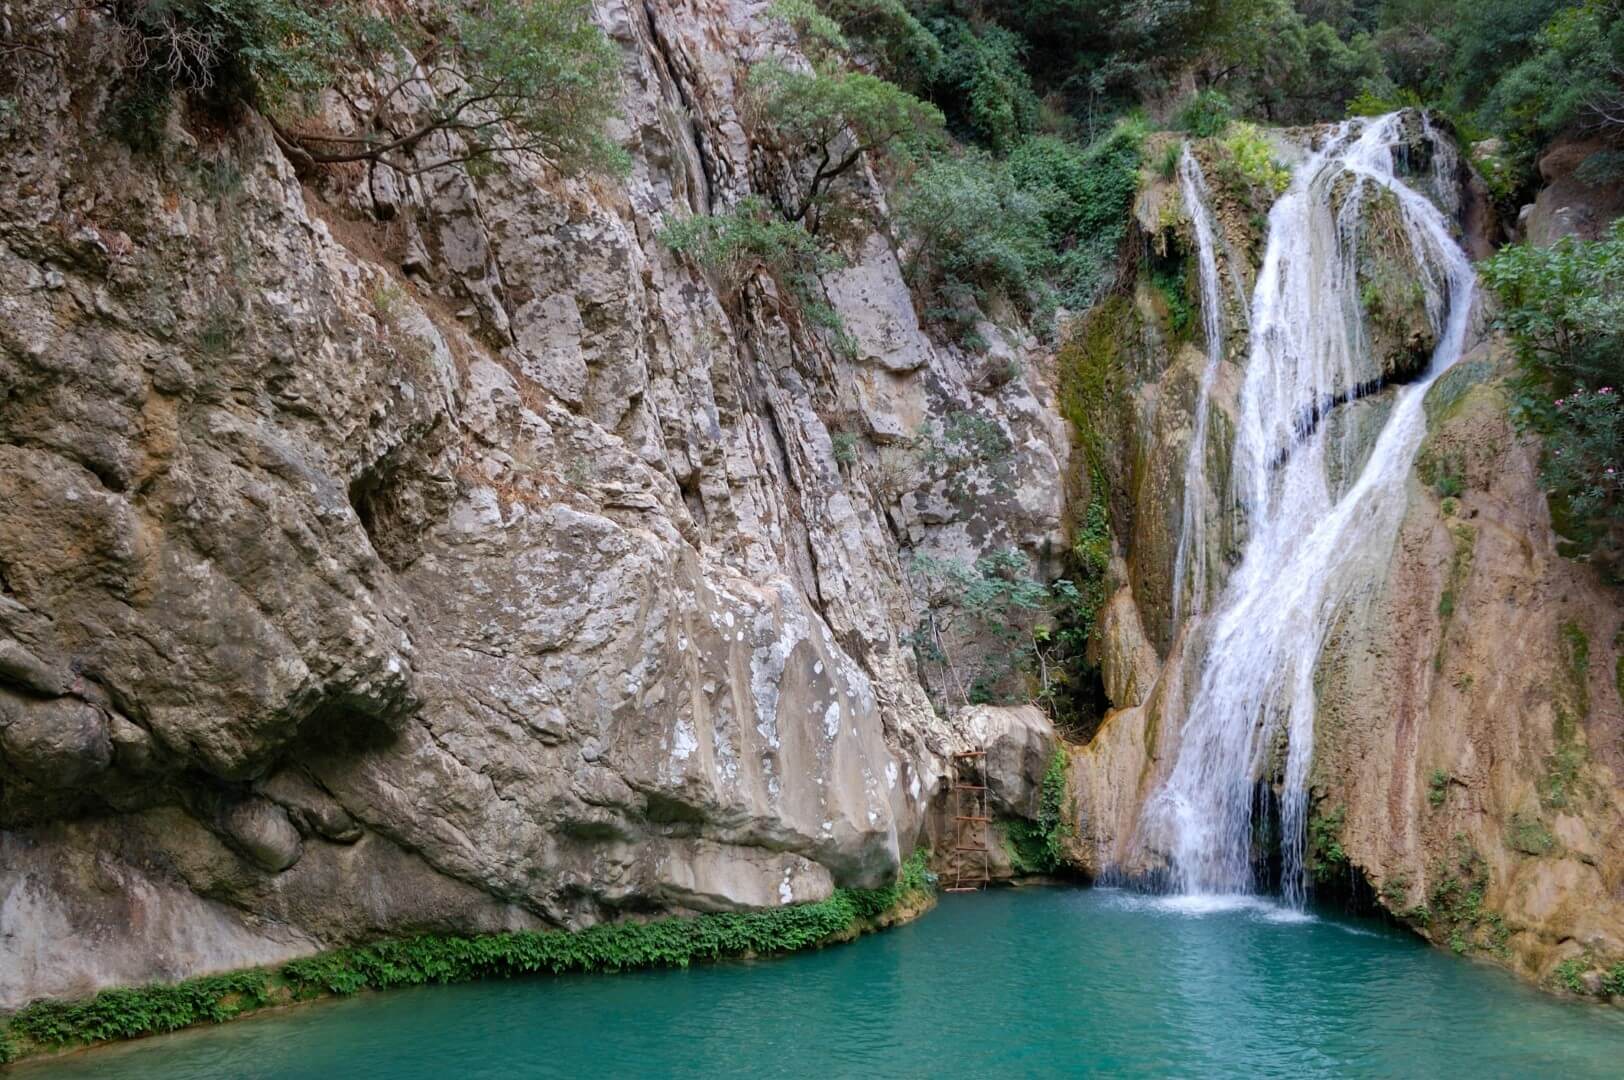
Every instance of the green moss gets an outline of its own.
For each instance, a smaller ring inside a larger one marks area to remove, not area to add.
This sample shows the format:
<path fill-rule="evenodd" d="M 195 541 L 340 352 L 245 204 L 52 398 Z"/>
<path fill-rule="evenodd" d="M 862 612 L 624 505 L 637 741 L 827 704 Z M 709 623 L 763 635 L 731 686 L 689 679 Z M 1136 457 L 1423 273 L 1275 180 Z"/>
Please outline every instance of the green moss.
<path fill-rule="evenodd" d="M 1345 806 L 1339 806 L 1329 812 L 1316 812 L 1310 821 L 1308 831 L 1310 870 L 1316 881 L 1327 881 L 1347 868 L 1349 859 L 1341 843 L 1341 835 L 1345 820 Z"/>
<path fill-rule="evenodd" d="M 16 1012 L 0 1035 L 0 1062 L 31 1052 L 171 1031 L 194 1024 L 227 1020 L 269 1004 L 397 987 L 538 974 L 617 971 L 650 967 L 685 967 L 694 962 L 792 951 L 817 946 L 872 926 L 901 905 L 928 894 L 933 884 L 922 849 L 905 861 L 896 883 L 881 889 L 840 889 L 824 901 L 758 911 L 597 925 L 580 931 L 531 931 L 470 935 L 423 935 L 340 949 L 290 962 L 274 970 L 260 968 L 166 984 L 103 991 L 85 1000 L 35 1002 Z"/>
<path fill-rule="evenodd" d="M 1559 643 L 1564 679 L 1555 689 L 1554 750 L 1545 760 L 1545 772 L 1537 784 L 1541 802 L 1549 809 L 1565 809 L 1583 793 L 1582 769 L 1588 757 L 1580 736 L 1580 723 L 1589 713 L 1588 679 L 1589 663 L 1589 639 L 1577 622 L 1570 620 L 1559 628 Z"/>
<path fill-rule="evenodd" d="M 1021 874 L 1050 873 L 1060 868 L 1065 862 L 1064 842 L 1074 831 L 1066 812 L 1069 756 L 1062 747 L 1052 755 L 1043 779 L 1039 817 L 1036 822 L 1014 821 L 1005 823 L 1006 848 L 1010 856 L 1012 869 Z"/>
<path fill-rule="evenodd" d="M 1535 856 L 1547 855 L 1557 848 L 1557 841 L 1537 815 L 1517 812 L 1506 827 L 1506 845 L 1516 851 Z"/>
<path fill-rule="evenodd" d="M 1472 388 L 1488 380 L 1494 372 L 1494 365 L 1485 359 L 1457 364 L 1440 376 L 1428 389 L 1423 402 L 1429 428 L 1434 428 L 1458 413 Z"/>
<path fill-rule="evenodd" d="M 1434 940 L 1444 940 L 1457 955 L 1480 949 L 1502 954 L 1511 932 L 1498 914 L 1485 910 L 1485 895 L 1489 882 L 1487 865 L 1464 833 L 1457 833 L 1452 840 L 1452 854 L 1433 868 L 1434 885 L 1429 893 L 1425 919 L 1409 914 L 1405 916 L 1428 926 Z"/>
<path fill-rule="evenodd" d="M 1427 801 L 1434 810 L 1442 807 L 1447 799 L 1448 789 L 1450 778 L 1447 772 L 1441 768 L 1435 768 L 1430 775 L 1428 780 Z"/>
<path fill-rule="evenodd" d="M 1082 326 L 1062 348 L 1059 355 L 1062 409 L 1078 436 L 1091 474 L 1106 475 L 1109 464 L 1106 435 L 1120 420 L 1120 411 L 1126 404 L 1126 389 L 1122 383 L 1123 366 L 1120 355 L 1122 344 L 1137 335 L 1136 317 L 1130 298 L 1116 293 L 1090 311 Z"/>

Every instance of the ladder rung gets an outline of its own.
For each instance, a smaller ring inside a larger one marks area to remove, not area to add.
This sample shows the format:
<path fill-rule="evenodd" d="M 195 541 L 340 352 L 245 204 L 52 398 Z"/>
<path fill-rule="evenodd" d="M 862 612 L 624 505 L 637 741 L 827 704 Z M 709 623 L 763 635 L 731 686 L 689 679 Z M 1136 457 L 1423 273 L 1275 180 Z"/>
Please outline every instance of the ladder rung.
<path fill-rule="evenodd" d="M 986 790 L 986 785 L 956 784 L 953 785 L 953 790 Z"/>
<path fill-rule="evenodd" d="M 954 753 L 953 757 L 976 757 L 985 756 L 986 751 L 982 750 L 977 750 L 973 751 L 963 751 Z"/>
<path fill-rule="evenodd" d="M 991 821 L 990 817 L 959 815 L 955 815 L 955 820 L 964 821 L 989 822 Z"/>
<path fill-rule="evenodd" d="M 984 846 L 955 846 L 950 850 L 959 851 L 979 852 L 984 853 L 989 849 Z"/>

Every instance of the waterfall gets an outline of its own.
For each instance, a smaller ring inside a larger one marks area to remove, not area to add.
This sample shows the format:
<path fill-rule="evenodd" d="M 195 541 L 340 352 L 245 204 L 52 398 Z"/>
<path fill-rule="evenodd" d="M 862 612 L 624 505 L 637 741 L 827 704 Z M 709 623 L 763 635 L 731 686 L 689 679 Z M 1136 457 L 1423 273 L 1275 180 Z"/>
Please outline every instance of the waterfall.
<path fill-rule="evenodd" d="M 1232 481 L 1246 536 L 1243 554 L 1208 616 L 1207 648 L 1170 777 L 1144 808 L 1146 833 L 1165 840 L 1175 886 L 1185 894 L 1255 892 L 1251 853 L 1253 816 L 1258 782 L 1278 773 L 1284 897 L 1295 907 L 1303 905 L 1307 778 L 1313 750 L 1316 661 L 1341 604 L 1389 559 L 1406 498 L 1404 484 L 1425 430 L 1422 401 L 1427 385 L 1460 357 L 1472 304 L 1475 276 L 1438 207 L 1394 175 L 1394 153 L 1403 135 L 1401 114 L 1343 124 L 1300 167 L 1269 215 L 1266 251 L 1252 299 L 1250 347 L 1240 398 Z M 1327 469 L 1331 453 L 1340 451 L 1347 464 L 1352 422 L 1337 436 L 1333 424 L 1319 422 L 1323 404 L 1374 382 L 1381 375 L 1370 353 L 1355 268 L 1363 197 L 1374 184 L 1393 193 L 1438 342 L 1426 374 L 1413 385 L 1393 387 L 1394 401 L 1362 471 L 1333 488 Z"/>
<path fill-rule="evenodd" d="M 1208 542 L 1208 487 L 1205 470 L 1211 394 L 1224 352 L 1225 322 L 1209 193 L 1199 163 L 1186 145 L 1179 162 L 1180 193 L 1195 234 L 1202 324 L 1207 349 L 1196 401 L 1193 429 L 1184 467 L 1180 527 L 1174 562 L 1172 587 L 1172 625 L 1176 628 L 1185 614 L 1196 614 L 1204 609 L 1207 596 Z M 1187 591 L 1190 597 L 1187 611 L 1184 599 Z"/>

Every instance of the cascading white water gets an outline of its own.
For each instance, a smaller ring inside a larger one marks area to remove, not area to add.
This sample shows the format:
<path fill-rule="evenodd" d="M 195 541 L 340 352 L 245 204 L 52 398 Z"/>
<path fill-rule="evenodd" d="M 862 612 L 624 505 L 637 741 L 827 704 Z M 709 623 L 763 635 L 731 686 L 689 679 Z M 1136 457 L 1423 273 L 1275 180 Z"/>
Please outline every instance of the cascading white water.
<path fill-rule="evenodd" d="M 1393 175 L 1393 153 L 1401 138 L 1402 113 L 1374 120 L 1345 122 L 1301 167 L 1270 213 L 1267 248 L 1252 300 L 1250 349 L 1240 400 L 1232 483 L 1248 535 L 1243 554 L 1214 606 L 1198 688 L 1185 720 L 1177 758 L 1165 785 L 1145 808 L 1147 832 L 1167 843 L 1176 888 L 1185 893 L 1247 893 L 1255 890 L 1251 853 L 1254 794 L 1285 737 L 1280 806 L 1284 897 L 1295 907 L 1305 902 L 1303 858 L 1315 701 L 1312 673 L 1341 602 L 1389 558 L 1405 500 L 1405 478 L 1425 431 L 1422 399 L 1427 385 L 1460 357 L 1472 305 L 1475 276 L 1439 208 Z M 1369 351 L 1356 273 L 1358 227 L 1367 185 L 1381 185 L 1395 197 L 1438 340 L 1428 371 L 1418 383 L 1401 387 L 1364 467 L 1343 491 L 1334 490 L 1327 469 L 1335 425 L 1319 422 L 1323 408 L 1380 375 Z"/>
<path fill-rule="evenodd" d="M 1182 200 L 1195 234 L 1201 317 L 1207 349 L 1196 402 L 1193 428 L 1184 468 L 1180 527 L 1173 568 L 1172 623 L 1176 627 L 1185 615 L 1198 613 L 1205 608 L 1207 594 L 1209 493 L 1205 469 L 1211 397 L 1223 355 L 1226 329 L 1209 195 L 1205 178 L 1194 155 L 1187 146 L 1180 157 L 1179 176 Z"/>

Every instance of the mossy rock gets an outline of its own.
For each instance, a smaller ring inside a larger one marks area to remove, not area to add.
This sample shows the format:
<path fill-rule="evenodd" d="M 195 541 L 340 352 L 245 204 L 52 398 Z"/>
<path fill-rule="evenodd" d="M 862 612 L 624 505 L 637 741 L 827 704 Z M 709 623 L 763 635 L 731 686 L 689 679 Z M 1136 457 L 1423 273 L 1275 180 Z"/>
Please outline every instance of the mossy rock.
<path fill-rule="evenodd" d="M 1361 200 L 1355 259 L 1356 280 L 1371 357 L 1379 377 L 1386 382 L 1411 381 L 1425 372 L 1440 337 L 1427 311 L 1426 296 L 1395 194 L 1382 186 L 1363 184 L 1351 196 Z"/>

